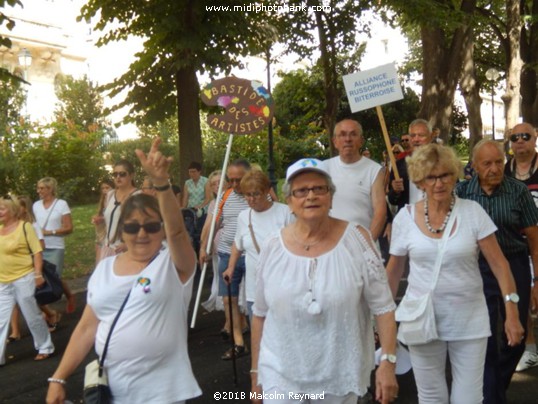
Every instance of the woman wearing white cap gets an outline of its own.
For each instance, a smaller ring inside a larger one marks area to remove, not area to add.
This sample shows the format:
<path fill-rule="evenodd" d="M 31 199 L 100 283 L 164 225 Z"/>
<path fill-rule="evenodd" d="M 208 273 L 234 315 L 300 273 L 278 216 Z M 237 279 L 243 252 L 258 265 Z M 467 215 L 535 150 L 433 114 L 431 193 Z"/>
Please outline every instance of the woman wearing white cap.
<path fill-rule="evenodd" d="M 252 327 L 252 389 L 258 399 L 266 403 L 297 403 L 307 398 L 313 403 L 356 403 L 357 397 L 366 394 L 374 364 L 373 355 L 374 345 L 370 312 L 376 316 L 383 353 L 381 363 L 376 373 L 376 399 L 386 404 L 397 396 L 398 388 L 394 372 L 396 345 L 394 311 L 395 307 L 380 258 L 375 251 L 368 230 L 328 216 L 335 188 L 329 175 L 321 167 L 321 161 L 314 159 L 301 159 L 288 168 L 284 191 L 289 207 L 296 217 L 296 222 L 285 227 L 278 235 L 268 238 L 263 247 L 259 261 Z"/>

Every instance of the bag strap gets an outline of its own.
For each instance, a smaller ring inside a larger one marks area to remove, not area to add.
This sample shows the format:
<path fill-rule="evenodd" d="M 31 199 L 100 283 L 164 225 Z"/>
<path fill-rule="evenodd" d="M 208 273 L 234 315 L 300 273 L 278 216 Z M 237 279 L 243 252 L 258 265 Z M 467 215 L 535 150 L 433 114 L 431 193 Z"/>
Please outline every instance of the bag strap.
<path fill-rule="evenodd" d="M 24 234 L 28 249 L 30 253 L 30 255 L 33 255 L 33 252 L 29 244 L 27 237 L 27 233 L 25 227 L 25 226 L 27 222 L 23 222 L 23 230 Z"/>
<path fill-rule="evenodd" d="M 216 218 L 216 222 L 217 224 L 223 212 L 223 209 L 226 201 L 230 195 L 233 190 L 233 188 L 230 188 L 226 190 L 221 201 L 219 205 L 219 210 Z"/>
<path fill-rule="evenodd" d="M 437 283 L 441 265 L 446 246 L 454 225 L 456 218 L 459 204 L 456 196 L 456 200 L 449 220 L 442 236 L 440 248 L 437 255 L 433 273 L 432 276 L 431 290 L 433 291 Z"/>
<path fill-rule="evenodd" d="M 47 224 L 56 204 L 58 201 L 58 199 L 56 198 L 49 212 L 42 228 L 44 230 Z M 43 205 L 44 207 L 44 204 Z"/>
<path fill-rule="evenodd" d="M 255 234 L 253 230 L 251 215 L 252 213 L 252 209 L 250 209 L 249 212 L 249 225 L 248 225 L 251 237 L 255 248 L 258 254 L 260 253 L 260 249 L 256 239 Z"/>
<path fill-rule="evenodd" d="M 124 309 L 129 298 L 132 290 L 131 288 L 125 298 L 121 306 L 112 323 L 104 346 L 102 355 L 99 361 L 99 372 L 98 374 L 100 378 L 103 373 L 105 359 L 107 354 L 108 348 L 112 333 L 121 314 Z M 146 268 L 150 265 L 153 260 L 159 255 L 158 251 L 151 259 L 146 266 Z"/>

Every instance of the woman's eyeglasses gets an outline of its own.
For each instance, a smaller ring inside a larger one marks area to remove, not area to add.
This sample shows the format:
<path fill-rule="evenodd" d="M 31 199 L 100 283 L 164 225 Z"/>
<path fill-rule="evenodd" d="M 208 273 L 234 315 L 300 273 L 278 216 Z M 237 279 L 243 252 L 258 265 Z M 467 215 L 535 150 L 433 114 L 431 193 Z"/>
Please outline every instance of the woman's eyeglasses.
<path fill-rule="evenodd" d="M 532 137 L 530 133 L 517 133 L 510 135 L 510 140 L 513 142 L 517 142 L 520 138 L 524 140 L 525 141 L 529 141 L 531 138 Z"/>
<path fill-rule="evenodd" d="M 125 223 L 123 226 L 123 232 L 130 234 L 138 234 L 141 228 L 143 228 L 145 232 L 149 234 L 153 234 L 157 233 L 162 229 L 163 223 L 161 222 L 151 222 L 142 224 L 135 222 L 133 223 Z"/>
<path fill-rule="evenodd" d="M 296 189 L 292 191 L 292 195 L 297 198 L 303 198 L 307 197 L 311 190 L 315 195 L 324 195 L 328 193 L 329 191 L 329 186 L 325 185 L 321 186 L 316 186 L 309 188 L 304 188 Z"/>
<path fill-rule="evenodd" d="M 263 192 L 257 191 L 254 192 L 245 192 L 244 195 L 247 198 L 257 198 L 261 196 Z"/>
<path fill-rule="evenodd" d="M 117 178 L 117 177 L 124 178 L 128 175 L 128 173 L 124 171 L 119 171 L 121 172 L 114 172 L 112 173 L 112 177 Z"/>
<path fill-rule="evenodd" d="M 425 184 L 430 186 L 436 184 L 436 183 L 438 179 L 442 182 L 441 183 L 445 184 L 449 183 L 453 176 L 453 174 L 449 173 L 444 173 L 438 176 L 426 176 L 424 179 Z"/>

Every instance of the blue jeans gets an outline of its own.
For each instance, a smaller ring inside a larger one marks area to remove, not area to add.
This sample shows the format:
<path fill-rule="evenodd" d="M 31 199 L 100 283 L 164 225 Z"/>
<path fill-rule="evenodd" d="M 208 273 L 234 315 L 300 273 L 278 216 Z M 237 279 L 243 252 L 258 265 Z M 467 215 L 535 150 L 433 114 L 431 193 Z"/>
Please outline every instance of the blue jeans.
<path fill-rule="evenodd" d="M 239 294 L 239 286 L 241 282 L 244 277 L 245 271 L 245 257 L 241 256 L 238 260 L 236 265 L 234 271 L 231 282 L 231 296 L 236 298 Z M 228 263 L 230 258 L 230 254 L 218 252 L 219 259 L 218 263 L 219 285 L 219 296 L 228 296 L 228 287 L 227 283 L 223 279 L 222 275 L 228 267 Z"/>

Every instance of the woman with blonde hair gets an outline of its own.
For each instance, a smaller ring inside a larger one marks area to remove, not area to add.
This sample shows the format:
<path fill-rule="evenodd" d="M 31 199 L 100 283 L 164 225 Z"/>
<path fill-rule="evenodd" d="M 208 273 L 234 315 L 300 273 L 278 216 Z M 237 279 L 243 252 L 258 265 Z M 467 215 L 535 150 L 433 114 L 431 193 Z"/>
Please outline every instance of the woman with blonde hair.
<path fill-rule="evenodd" d="M 19 219 L 20 204 L 15 197 L 7 196 L 0 198 L 0 260 L 1 264 L 0 269 L 0 366 L 5 364 L 6 360 L 5 349 L 10 320 L 14 306 L 18 304 L 31 332 L 38 353 L 34 360 L 39 361 L 49 358 L 54 350 L 49 330 L 34 297 L 35 288 L 43 285 L 44 281 L 42 273 L 43 260 L 42 247 L 32 226 Z"/>
<path fill-rule="evenodd" d="M 65 200 L 57 198 L 57 180 L 51 177 L 44 177 L 37 182 L 37 191 L 40 199 L 33 204 L 33 210 L 35 217 L 44 237 L 45 247 L 43 254 L 44 259 L 56 265 L 56 271 L 61 279 L 63 271 L 65 252 L 65 242 L 64 237 L 72 233 L 73 227 L 70 208 Z M 66 311 L 69 314 L 75 312 L 75 298 L 66 282 L 62 281 L 62 287 L 67 300 Z M 53 329 L 57 328 L 57 321 L 48 324 Z"/>
<path fill-rule="evenodd" d="M 474 201 L 456 198 L 454 191 L 461 170 L 461 163 L 452 149 L 436 144 L 428 144 L 416 149 L 412 156 L 406 158 L 409 177 L 424 193 L 424 199 L 400 209 L 393 222 L 390 255 L 387 270 L 392 291 L 395 295 L 408 258 L 409 264 L 408 286 L 402 302 L 411 301 L 416 302 L 426 297 L 426 306 L 433 309 L 437 337 L 433 336 L 426 341 L 414 337 L 407 322 L 408 318 L 399 316 L 401 308 L 396 311 L 396 320 L 401 319 L 398 335 L 399 340 L 408 345 L 420 403 L 483 403 L 483 383 L 487 341 L 490 334 L 489 318 L 478 261 L 478 253 L 482 253 L 491 266 L 503 294 L 513 293 L 516 288 L 508 263 L 501 250 L 495 236 L 496 226 L 481 206 Z M 517 306 L 509 302 L 506 306 L 507 318 L 503 329 L 512 345 L 520 344 L 524 329 L 519 322 Z M 449 390 L 445 374 L 447 356 L 452 370 L 452 385 Z"/>

